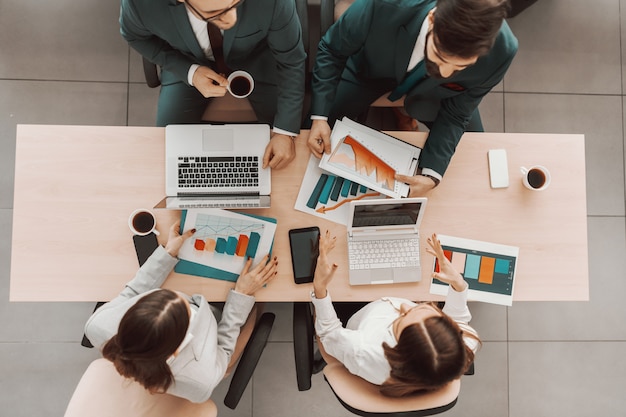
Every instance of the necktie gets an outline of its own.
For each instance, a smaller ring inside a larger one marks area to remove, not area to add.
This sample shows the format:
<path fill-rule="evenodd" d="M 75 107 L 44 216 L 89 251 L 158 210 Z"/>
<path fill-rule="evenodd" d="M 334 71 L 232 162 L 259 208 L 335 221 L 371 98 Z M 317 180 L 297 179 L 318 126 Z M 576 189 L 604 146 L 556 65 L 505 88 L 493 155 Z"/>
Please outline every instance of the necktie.
<path fill-rule="evenodd" d="M 409 91 L 420 82 L 424 78 L 426 74 L 426 70 L 424 60 L 421 60 L 416 66 L 404 79 L 390 94 L 387 98 L 391 101 L 395 101 L 401 98 L 405 94 Z"/>
<path fill-rule="evenodd" d="M 227 75 L 232 71 L 226 65 L 223 53 L 223 37 L 221 32 L 219 28 L 212 24 L 208 22 L 208 31 L 211 47 L 215 61 L 216 65 L 215 69 L 217 73 Z"/>

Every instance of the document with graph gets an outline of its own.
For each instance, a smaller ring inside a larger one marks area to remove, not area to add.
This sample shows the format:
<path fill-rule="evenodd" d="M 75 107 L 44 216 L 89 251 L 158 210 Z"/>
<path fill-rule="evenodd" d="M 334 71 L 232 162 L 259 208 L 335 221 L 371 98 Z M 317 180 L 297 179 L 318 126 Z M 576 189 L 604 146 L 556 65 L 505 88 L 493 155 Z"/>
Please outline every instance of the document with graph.
<path fill-rule="evenodd" d="M 336 121 L 330 137 L 331 143 L 331 154 L 324 154 L 319 164 L 320 168 L 338 176 L 365 186 L 370 189 L 394 198 L 408 197 L 409 185 L 394 180 L 395 173 L 399 174 L 413 176 L 417 170 L 420 148 L 378 131 L 362 125 L 345 117 L 340 121 Z"/>
<path fill-rule="evenodd" d="M 304 175 L 301 184 L 294 209 L 347 226 L 350 202 L 363 199 L 380 199 L 386 197 L 360 184 L 319 169 L 319 161 L 315 156 L 311 155 Z"/>
<path fill-rule="evenodd" d="M 253 266 L 261 261 L 266 254 L 270 253 L 276 229 L 276 220 L 264 217 L 238 213 L 215 208 L 185 210 L 181 217 L 181 233 L 194 228 L 197 229 L 193 236 L 185 241 L 179 252 L 179 262 L 175 268 L 176 272 L 235 281 L 243 269 L 245 263 L 249 257 L 253 258 Z"/>
<path fill-rule="evenodd" d="M 519 253 L 518 247 L 443 235 L 437 235 L 440 241 L 446 257 L 457 271 L 462 274 L 465 280 L 469 285 L 468 300 L 473 301 L 479 301 L 509 306 L 512 306 L 514 288 L 515 274 Z M 448 284 L 433 278 L 431 282 L 430 293 L 445 296 L 448 292 Z M 439 272 L 439 264 L 435 257 L 433 263 L 433 272 Z"/>

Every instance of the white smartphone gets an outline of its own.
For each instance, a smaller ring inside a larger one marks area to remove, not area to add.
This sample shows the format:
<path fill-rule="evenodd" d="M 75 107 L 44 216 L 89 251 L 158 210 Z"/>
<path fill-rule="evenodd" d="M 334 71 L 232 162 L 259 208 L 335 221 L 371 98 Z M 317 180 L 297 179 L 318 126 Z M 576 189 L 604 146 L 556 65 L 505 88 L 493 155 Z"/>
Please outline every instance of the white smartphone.
<path fill-rule="evenodd" d="M 488 151 L 489 168 L 491 188 L 505 188 L 509 186 L 509 181 L 507 157 L 506 150 L 504 149 L 493 149 Z"/>

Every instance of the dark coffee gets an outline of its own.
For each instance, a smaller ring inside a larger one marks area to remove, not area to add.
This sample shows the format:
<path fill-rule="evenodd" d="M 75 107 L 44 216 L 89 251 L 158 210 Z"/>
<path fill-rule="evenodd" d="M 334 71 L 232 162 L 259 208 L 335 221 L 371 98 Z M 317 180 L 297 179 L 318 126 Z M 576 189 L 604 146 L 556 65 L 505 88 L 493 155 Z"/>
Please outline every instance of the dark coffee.
<path fill-rule="evenodd" d="M 241 76 L 237 76 L 232 79 L 230 83 L 230 89 L 233 95 L 240 96 L 245 96 L 250 92 L 251 88 L 251 84 L 249 80 L 245 77 Z"/>
<path fill-rule="evenodd" d="M 153 216 L 147 212 L 144 211 L 137 213 L 134 217 L 132 221 L 133 228 L 140 233 L 148 233 L 154 227 L 155 223 Z"/>
<path fill-rule="evenodd" d="M 534 188 L 538 189 L 544 186 L 546 179 L 545 173 L 541 169 L 534 168 L 528 171 L 527 177 L 529 185 Z"/>

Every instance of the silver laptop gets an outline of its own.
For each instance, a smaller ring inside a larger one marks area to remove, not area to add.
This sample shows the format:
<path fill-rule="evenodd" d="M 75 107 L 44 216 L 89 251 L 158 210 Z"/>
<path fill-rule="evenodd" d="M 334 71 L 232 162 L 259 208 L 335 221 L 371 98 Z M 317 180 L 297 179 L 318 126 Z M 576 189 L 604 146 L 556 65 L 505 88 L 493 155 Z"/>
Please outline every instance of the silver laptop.
<path fill-rule="evenodd" d="M 269 168 L 262 169 L 262 159 L 270 137 L 269 125 L 258 124 L 204 125 L 168 125 L 165 130 L 165 153 L 166 197 L 154 208 L 180 209 L 209 207 L 220 208 L 261 208 L 270 207 L 271 173 Z"/>
<path fill-rule="evenodd" d="M 351 285 L 382 284 L 405 282 L 416 282 L 421 280 L 420 247 L 419 228 L 424 214 L 427 198 L 403 198 L 401 199 L 366 199 L 351 202 L 347 227 L 348 239 L 349 279 Z"/>

